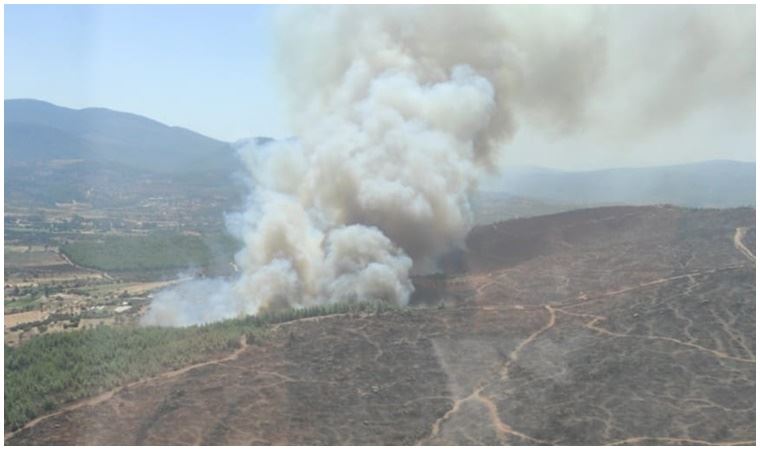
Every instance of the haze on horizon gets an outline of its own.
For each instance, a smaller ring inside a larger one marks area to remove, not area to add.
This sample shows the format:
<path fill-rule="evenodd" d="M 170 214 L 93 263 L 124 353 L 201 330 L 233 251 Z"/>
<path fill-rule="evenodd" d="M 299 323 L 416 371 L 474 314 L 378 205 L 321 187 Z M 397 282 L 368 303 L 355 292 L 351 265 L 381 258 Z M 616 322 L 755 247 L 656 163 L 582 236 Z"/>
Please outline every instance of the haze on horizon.
<path fill-rule="evenodd" d="M 551 90 L 554 98 L 564 98 L 573 119 L 560 122 L 542 116 L 541 105 L 523 107 L 515 118 L 517 130 L 502 157 L 501 165 L 535 165 L 566 169 L 591 169 L 607 167 L 664 165 L 715 159 L 755 161 L 755 6 L 625 6 L 547 7 L 542 10 L 568 15 L 588 34 L 587 50 L 595 55 L 593 62 L 568 73 L 565 69 L 579 56 L 559 46 L 536 66 L 541 72 L 517 74 L 530 89 Z M 127 5 L 9 5 L 5 7 L 5 98 L 34 98 L 73 108 L 100 107 L 135 113 L 227 141 L 258 135 L 281 138 L 293 134 L 287 118 L 287 91 L 278 68 L 275 23 L 289 6 Z M 518 18 L 528 10 L 543 9 L 536 6 L 504 6 L 505 12 Z M 563 92 L 566 81 L 584 92 Z M 532 44 L 555 45 L 549 40 Z"/>

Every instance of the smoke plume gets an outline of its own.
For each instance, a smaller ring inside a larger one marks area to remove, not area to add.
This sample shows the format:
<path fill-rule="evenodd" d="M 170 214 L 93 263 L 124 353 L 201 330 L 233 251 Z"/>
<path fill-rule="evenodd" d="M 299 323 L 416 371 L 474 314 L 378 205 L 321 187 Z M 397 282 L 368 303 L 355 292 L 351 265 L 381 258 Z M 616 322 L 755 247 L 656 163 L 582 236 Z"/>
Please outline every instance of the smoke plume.
<path fill-rule="evenodd" d="M 515 131 L 514 101 L 526 102 L 525 78 L 529 65 L 542 59 L 523 46 L 529 41 L 522 34 L 527 28 L 512 28 L 501 10 L 485 7 L 317 8 L 285 9 L 279 21 L 279 57 L 297 139 L 242 147 L 239 152 L 255 185 L 245 212 L 229 221 L 246 246 L 234 258 L 242 273 L 236 281 L 199 281 L 158 294 L 143 323 L 184 325 L 293 307 L 370 300 L 406 304 L 413 290 L 409 277 L 410 271 L 429 272 L 443 253 L 461 245 L 473 219 L 468 200 L 482 171 L 493 168 L 498 152 Z M 570 124 L 582 108 L 582 97 L 595 76 L 593 67 L 580 70 L 558 90 L 548 91 L 532 109 L 547 111 Z M 575 55 L 594 54 L 600 47 L 584 21 L 570 16 L 572 26 L 556 37 Z"/>
<path fill-rule="evenodd" d="M 144 319 L 145 324 L 185 325 L 280 309 L 330 303 L 371 300 L 406 304 L 413 290 L 409 273 L 432 271 L 440 255 L 462 244 L 472 222 L 469 198 L 483 173 L 495 169 L 501 152 L 515 132 L 519 115 L 542 127 L 565 131 L 581 126 L 589 112 L 587 104 L 608 64 L 603 11 L 595 8 L 409 6 L 405 7 L 283 7 L 277 23 L 278 60 L 296 139 L 243 146 L 239 151 L 254 187 L 244 212 L 229 218 L 230 227 L 246 245 L 235 257 L 241 274 L 237 280 L 201 280 L 159 294 Z"/>

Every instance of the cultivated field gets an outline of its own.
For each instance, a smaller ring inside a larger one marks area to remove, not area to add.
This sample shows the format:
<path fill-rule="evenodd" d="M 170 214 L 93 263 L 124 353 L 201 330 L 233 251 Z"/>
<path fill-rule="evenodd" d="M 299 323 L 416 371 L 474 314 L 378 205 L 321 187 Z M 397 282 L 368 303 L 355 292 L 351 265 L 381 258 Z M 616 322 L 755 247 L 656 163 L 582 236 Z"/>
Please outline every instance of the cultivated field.
<path fill-rule="evenodd" d="M 39 335 L 94 327 L 100 324 L 130 325 L 135 322 L 155 291 L 196 277 L 234 274 L 235 270 L 231 262 L 239 244 L 228 235 L 204 224 L 204 217 L 198 217 L 191 227 L 183 221 L 165 214 L 167 208 L 157 208 L 152 216 L 142 208 L 115 210 L 95 208 L 91 205 L 74 203 L 48 207 L 7 207 L 5 217 L 4 280 L 5 344 L 15 346 Z M 170 206 L 176 202 L 164 199 Z"/>

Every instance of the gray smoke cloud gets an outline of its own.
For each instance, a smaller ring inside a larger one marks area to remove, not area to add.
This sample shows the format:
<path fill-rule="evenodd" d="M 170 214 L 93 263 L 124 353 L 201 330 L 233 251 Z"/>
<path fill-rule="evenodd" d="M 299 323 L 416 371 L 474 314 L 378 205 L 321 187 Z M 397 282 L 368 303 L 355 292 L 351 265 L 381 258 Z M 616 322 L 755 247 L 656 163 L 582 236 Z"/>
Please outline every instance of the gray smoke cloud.
<path fill-rule="evenodd" d="M 663 130 L 668 130 L 698 112 L 722 109 L 720 115 L 733 114 L 749 118 L 754 126 L 755 90 L 755 11 L 753 5 L 687 5 L 671 6 L 619 6 L 605 11 L 605 26 L 610 57 L 608 67 L 589 108 L 593 112 L 588 118 L 599 130 L 605 130 L 613 140 L 648 138 Z"/>
<path fill-rule="evenodd" d="M 565 133 L 583 126 L 592 111 L 588 102 L 602 81 L 608 65 L 608 14 L 604 9 L 587 7 L 401 6 L 397 7 L 283 7 L 277 23 L 278 58 L 296 139 L 242 147 L 239 152 L 254 185 L 246 210 L 230 218 L 230 227 L 246 245 L 235 257 L 242 274 L 234 281 L 198 281 L 159 294 L 143 320 L 145 324 L 184 325 L 287 308 L 346 301 L 376 300 L 406 305 L 413 290 L 409 273 L 432 271 L 439 256 L 462 244 L 472 222 L 469 198 L 483 174 L 494 170 L 503 149 L 516 132 L 518 119 Z"/>

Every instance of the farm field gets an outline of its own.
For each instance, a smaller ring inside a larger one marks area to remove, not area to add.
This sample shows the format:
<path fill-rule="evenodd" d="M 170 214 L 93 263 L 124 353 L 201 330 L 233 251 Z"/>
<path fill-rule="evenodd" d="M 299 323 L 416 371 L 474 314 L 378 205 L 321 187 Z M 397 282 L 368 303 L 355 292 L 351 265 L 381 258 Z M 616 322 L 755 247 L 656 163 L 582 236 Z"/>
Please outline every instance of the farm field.
<path fill-rule="evenodd" d="M 190 267 L 208 267 L 215 264 L 223 265 L 229 261 L 239 245 L 229 236 L 215 236 L 205 240 L 200 236 L 169 233 L 156 233 L 146 236 L 107 236 L 97 240 L 81 240 L 61 246 L 61 252 L 74 263 L 80 266 L 105 271 L 120 272 L 180 270 Z"/>
<path fill-rule="evenodd" d="M 109 210 L 99 210 L 86 205 L 64 205 L 53 208 L 23 208 L 12 205 L 6 212 L 6 226 L 4 280 L 5 344 L 14 346 L 40 335 L 93 327 L 99 324 L 128 325 L 136 321 L 156 291 L 196 277 L 234 274 L 232 258 L 239 244 L 226 234 L 208 230 L 160 230 L 148 222 L 148 230 L 143 229 L 145 222 L 139 220 L 129 221 L 130 213 L 120 212 L 118 221 Z M 113 228 L 115 224 L 123 224 L 122 228 Z"/>

